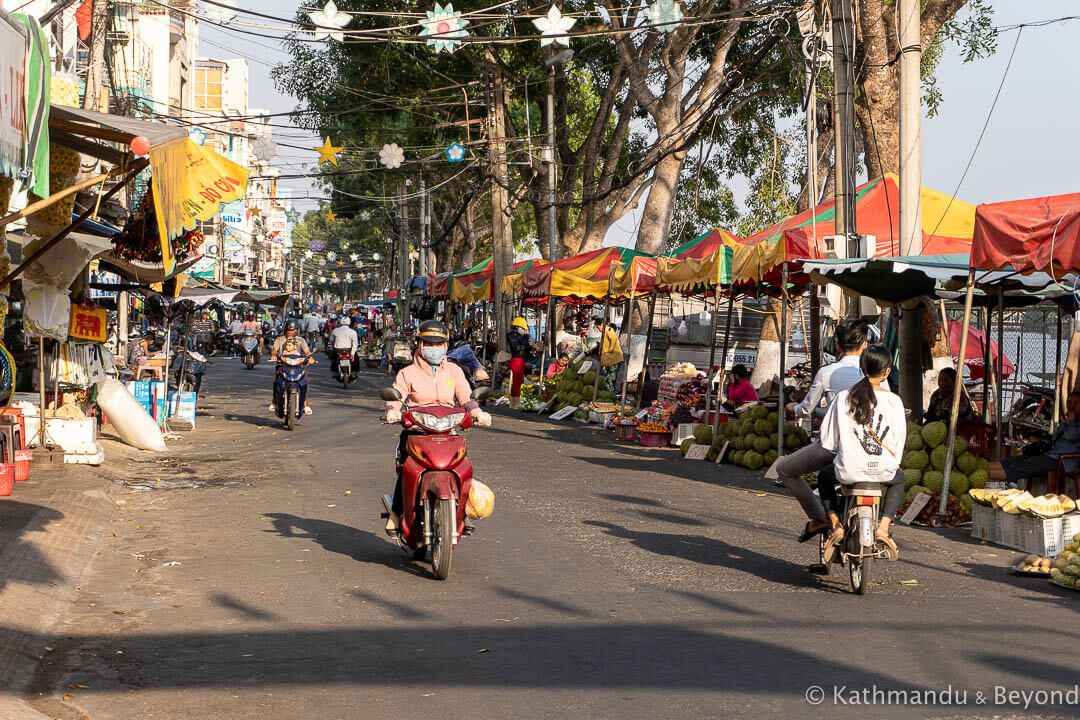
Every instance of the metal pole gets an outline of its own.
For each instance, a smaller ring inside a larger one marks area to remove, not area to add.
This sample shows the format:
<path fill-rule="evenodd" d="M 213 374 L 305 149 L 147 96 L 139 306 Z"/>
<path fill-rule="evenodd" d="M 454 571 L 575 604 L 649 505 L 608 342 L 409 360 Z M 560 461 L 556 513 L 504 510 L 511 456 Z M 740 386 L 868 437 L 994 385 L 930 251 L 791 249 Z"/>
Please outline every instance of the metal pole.
<path fill-rule="evenodd" d="M 1057 306 L 1056 333 L 1057 341 L 1055 347 L 1055 381 L 1054 379 L 1055 393 L 1054 412 L 1051 423 L 1051 435 L 1056 431 L 1056 425 L 1060 416 L 1061 401 L 1061 356 L 1062 320 L 1062 311 L 1060 306 Z"/>
<path fill-rule="evenodd" d="M 785 379 L 787 352 L 787 321 L 788 295 L 787 291 L 788 279 L 788 266 L 786 262 L 782 265 L 781 281 L 780 324 L 780 338 L 778 400 L 778 416 L 780 425 L 777 433 L 778 437 L 776 450 L 778 458 L 783 455 L 784 445 L 783 421 L 785 410 Z"/>
<path fill-rule="evenodd" d="M 921 73 L 920 0 L 898 0 L 900 57 L 899 78 L 900 85 L 899 150 L 899 211 L 900 249 L 902 256 L 922 255 L 921 188 Z"/>
<path fill-rule="evenodd" d="M 547 349 L 548 343 L 544 341 L 544 330 L 539 305 L 536 305 L 534 315 L 536 321 L 537 327 L 538 338 L 541 342 L 542 346 L 541 360 L 539 372 L 539 384 L 541 393 L 544 389 L 546 378 L 546 371 Z M 550 326 L 546 329 L 550 332 Z"/>
<path fill-rule="evenodd" d="M 939 501 L 938 515 L 944 515 L 946 511 L 951 467 L 954 459 L 954 446 L 960 401 L 960 392 L 954 392 L 952 402 L 947 441 L 947 452 L 944 470 L 943 483 Z M 974 286 L 975 268 L 970 268 L 967 281 L 960 344 L 958 355 L 958 380 L 960 377 L 966 355 Z"/>
<path fill-rule="evenodd" d="M 721 365 L 722 370 L 721 375 L 721 387 L 726 375 L 726 359 L 730 343 L 731 329 L 734 307 L 734 299 L 735 295 L 734 291 L 729 288 L 728 305 L 728 311 L 725 326 L 725 335 L 722 346 Z M 713 422 L 714 436 L 719 424 L 719 412 L 717 411 Z M 719 390 L 716 398 L 719 400 Z M 719 401 L 717 404 L 719 411 Z"/>
<path fill-rule="evenodd" d="M 855 154 L 854 139 L 855 123 L 852 67 L 855 47 L 852 17 L 851 0 L 831 0 L 832 30 L 832 44 L 834 68 L 835 156 L 836 177 L 835 184 L 835 227 L 837 234 L 848 236 L 848 257 L 859 257 L 858 248 L 852 248 L 852 237 L 857 235 L 854 200 L 855 176 Z"/>
<path fill-rule="evenodd" d="M 714 300 L 713 309 L 710 326 L 711 327 L 710 338 L 710 351 L 708 367 L 706 373 L 706 423 L 710 423 L 709 418 L 712 411 L 713 392 L 712 392 L 716 350 L 716 336 L 718 320 L 720 291 L 719 285 L 714 286 Z"/>
<path fill-rule="evenodd" d="M 39 443 L 42 448 L 46 447 L 45 436 L 46 438 L 45 421 L 46 395 L 46 379 L 44 373 L 44 338 L 39 337 L 39 400 L 40 404 L 39 409 Z"/>
<path fill-rule="evenodd" d="M 418 264 L 418 276 L 424 276 L 427 274 L 427 250 L 425 246 L 426 238 L 426 230 L 427 198 L 425 181 L 421 178 L 420 183 L 420 211 L 419 232 L 418 253 L 419 257 Z"/>
<path fill-rule="evenodd" d="M 998 356 L 993 361 L 996 383 L 995 397 L 996 405 L 995 421 L 996 437 L 994 459 L 1000 461 L 1002 445 L 1002 423 L 1004 380 L 1004 344 L 1003 340 L 1004 316 L 1004 301 L 1003 288 L 999 286 L 998 293 Z M 988 339 L 985 344 L 989 345 Z"/>
<path fill-rule="evenodd" d="M 647 372 L 649 360 L 649 354 L 651 343 L 651 333 L 653 325 L 653 318 L 657 296 L 657 290 L 654 289 L 650 296 L 648 315 L 645 333 L 646 338 L 643 362 L 643 370 L 638 385 L 635 401 L 635 406 L 640 407 L 642 403 L 644 381 L 645 373 Z"/>
<path fill-rule="evenodd" d="M 984 386 L 982 416 L 983 422 L 989 424 L 991 417 L 991 388 L 995 397 L 997 392 L 992 371 L 989 341 L 991 330 L 991 318 L 989 305 L 984 310 L 983 326 L 984 336 L 982 341 L 984 366 Z M 962 369 L 965 365 L 962 359 L 958 364 L 958 382 L 962 382 Z"/>

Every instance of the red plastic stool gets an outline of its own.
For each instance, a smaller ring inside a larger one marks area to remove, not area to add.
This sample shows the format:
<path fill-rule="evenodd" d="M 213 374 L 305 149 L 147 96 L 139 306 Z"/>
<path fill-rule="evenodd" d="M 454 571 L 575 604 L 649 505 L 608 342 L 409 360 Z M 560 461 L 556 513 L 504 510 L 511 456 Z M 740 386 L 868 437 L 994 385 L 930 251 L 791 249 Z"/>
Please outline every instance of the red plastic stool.
<path fill-rule="evenodd" d="M 9 496 L 12 492 L 14 480 L 14 465 L 10 463 L 0 463 L 0 496 Z"/>
<path fill-rule="evenodd" d="M 1059 457 L 1056 470 L 1047 474 L 1047 493 L 1060 494 L 1071 479 L 1074 487 L 1075 499 L 1080 500 L 1080 467 L 1071 472 L 1064 472 L 1064 461 L 1071 459 L 1080 459 L 1080 454 L 1067 454 Z"/>

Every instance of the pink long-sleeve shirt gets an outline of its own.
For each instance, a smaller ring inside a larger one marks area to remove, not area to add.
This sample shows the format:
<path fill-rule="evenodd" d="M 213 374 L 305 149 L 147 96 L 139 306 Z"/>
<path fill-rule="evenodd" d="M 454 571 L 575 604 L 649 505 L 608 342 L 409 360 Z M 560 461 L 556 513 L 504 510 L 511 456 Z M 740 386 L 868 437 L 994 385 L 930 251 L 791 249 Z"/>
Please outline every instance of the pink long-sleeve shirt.
<path fill-rule="evenodd" d="M 471 398 L 471 389 L 463 371 L 454 363 L 443 360 L 434 373 L 420 353 L 416 353 L 412 364 L 399 371 L 393 385 L 401 394 L 409 408 L 429 406 L 461 407 L 471 411 L 479 407 Z M 402 402 L 386 402 L 386 410 L 400 410 Z"/>

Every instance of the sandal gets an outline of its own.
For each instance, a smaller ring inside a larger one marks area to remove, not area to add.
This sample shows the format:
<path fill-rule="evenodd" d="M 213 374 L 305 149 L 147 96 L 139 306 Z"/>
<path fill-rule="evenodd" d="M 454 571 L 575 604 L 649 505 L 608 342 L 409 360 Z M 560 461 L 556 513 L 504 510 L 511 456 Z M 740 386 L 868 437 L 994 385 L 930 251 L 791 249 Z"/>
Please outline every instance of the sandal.
<path fill-rule="evenodd" d="M 838 525 L 831 533 L 824 543 L 822 550 L 822 557 L 823 561 L 826 565 L 832 561 L 833 556 L 839 545 L 843 540 L 845 535 L 843 525 Z"/>
<path fill-rule="evenodd" d="M 309 406 L 305 406 L 304 410 L 304 414 L 306 415 L 310 415 L 312 414 L 312 410 Z"/>
<path fill-rule="evenodd" d="M 897 561 L 899 554 L 897 545 L 888 534 L 879 530 L 875 530 L 875 539 L 882 544 L 886 560 L 892 562 Z"/>
<path fill-rule="evenodd" d="M 803 531 L 798 537 L 798 543 L 804 543 L 826 532 L 831 527 L 827 524 L 816 530 L 811 530 L 810 526 L 812 521 L 808 521 L 804 527 Z"/>

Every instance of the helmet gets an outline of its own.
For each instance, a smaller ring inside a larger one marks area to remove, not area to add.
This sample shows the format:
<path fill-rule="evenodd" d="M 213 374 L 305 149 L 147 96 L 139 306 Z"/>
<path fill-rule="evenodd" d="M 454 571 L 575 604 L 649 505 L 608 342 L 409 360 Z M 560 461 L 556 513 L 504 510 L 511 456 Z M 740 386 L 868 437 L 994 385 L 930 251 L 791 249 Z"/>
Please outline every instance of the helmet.
<path fill-rule="evenodd" d="M 443 343 L 448 342 L 449 336 L 447 329 L 444 324 L 436 320 L 429 320 L 422 323 L 419 328 L 417 333 L 417 337 L 421 342 L 436 343 Z"/>
<path fill-rule="evenodd" d="M 346 316 L 341 318 L 340 325 L 344 327 L 349 327 L 351 323 L 350 318 Z"/>
<path fill-rule="evenodd" d="M 285 322 L 284 328 L 286 332 L 291 331 L 299 331 L 299 323 L 295 319 L 291 318 Z"/>
<path fill-rule="evenodd" d="M 525 319 L 519 316 L 514 318 L 512 322 L 512 327 L 519 327 L 523 329 L 528 330 L 528 325 Z"/>
<path fill-rule="evenodd" d="M 331 313 L 329 317 L 330 320 L 337 320 L 337 316 L 338 317 L 336 313 Z"/>
<path fill-rule="evenodd" d="M 255 321 L 255 317 L 253 314 L 249 314 L 247 317 L 247 321 L 252 322 L 250 321 Z"/>

